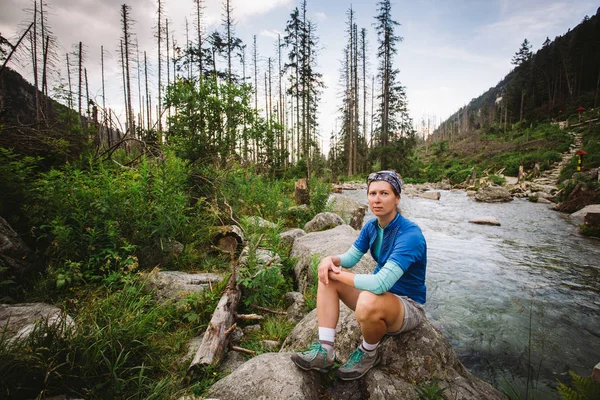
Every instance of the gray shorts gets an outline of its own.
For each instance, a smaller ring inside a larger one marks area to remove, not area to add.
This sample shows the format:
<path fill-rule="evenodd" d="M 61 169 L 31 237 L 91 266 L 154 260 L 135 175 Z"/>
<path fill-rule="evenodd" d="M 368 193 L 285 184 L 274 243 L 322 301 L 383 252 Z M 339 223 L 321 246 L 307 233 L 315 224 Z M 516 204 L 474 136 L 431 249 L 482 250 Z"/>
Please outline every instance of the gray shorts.
<path fill-rule="evenodd" d="M 423 306 L 410 298 L 406 296 L 394 295 L 403 303 L 404 309 L 404 318 L 403 323 L 400 330 L 393 332 L 387 332 L 388 335 L 395 335 L 412 330 L 419 326 L 422 322 L 426 320 L 426 314 Z"/>

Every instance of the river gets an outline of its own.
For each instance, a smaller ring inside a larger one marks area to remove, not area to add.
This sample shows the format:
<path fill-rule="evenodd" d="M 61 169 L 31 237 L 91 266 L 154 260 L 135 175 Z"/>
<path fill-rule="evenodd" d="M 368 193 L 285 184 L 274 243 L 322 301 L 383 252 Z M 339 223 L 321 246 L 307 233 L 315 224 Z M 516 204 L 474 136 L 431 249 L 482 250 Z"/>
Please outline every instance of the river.
<path fill-rule="evenodd" d="M 479 203 L 462 191 L 442 191 L 439 202 L 403 195 L 401 202 L 402 214 L 420 226 L 428 243 L 427 285 L 428 289 L 426 308 L 429 318 L 446 333 L 462 362 L 472 373 L 514 397 L 542 399 L 560 399 L 556 390 L 557 380 L 569 383 L 569 369 L 583 376 L 589 376 L 595 364 L 600 362 L 600 240 L 579 236 L 577 227 L 568 221 L 568 216 L 549 209 L 548 204 L 539 204 L 520 199 L 500 204 Z M 501 226 L 488 226 L 469 223 L 470 218 L 492 216 L 500 220 Z M 342 194 L 366 204 L 366 190 L 347 190 Z M 368 210 L 364 221 L 374 217 Z"/>

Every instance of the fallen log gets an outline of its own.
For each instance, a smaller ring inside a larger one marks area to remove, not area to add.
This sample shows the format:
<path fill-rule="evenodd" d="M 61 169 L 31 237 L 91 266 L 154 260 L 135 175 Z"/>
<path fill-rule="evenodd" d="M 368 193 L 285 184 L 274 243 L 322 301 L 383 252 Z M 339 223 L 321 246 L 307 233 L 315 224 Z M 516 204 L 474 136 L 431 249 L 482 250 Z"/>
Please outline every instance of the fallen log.
<path fill-rule="evenodd" d="M 197 366 L 201 366 L 218 365 L 222 359 L 229 343 L 230 337 L 235 321 L 236 311 L 241 298 L 241 292 L 235 282 L 235 274 L 232 274 L 230 281 L 214 312 L 204 335 L 202 342 L 197 351 L 190 365 L 190 369 Z"/>

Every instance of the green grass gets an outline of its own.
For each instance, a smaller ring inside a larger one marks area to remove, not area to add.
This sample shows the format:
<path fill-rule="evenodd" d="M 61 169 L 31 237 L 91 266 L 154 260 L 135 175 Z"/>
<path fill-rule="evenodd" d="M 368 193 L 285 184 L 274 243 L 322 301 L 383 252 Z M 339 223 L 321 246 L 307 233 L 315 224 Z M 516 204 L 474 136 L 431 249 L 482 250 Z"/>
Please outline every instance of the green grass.
<path fill-rule="evenodd" d="M 193 301 L 185 297 L 179 304 L 162 305 L 156 302 L 149 293 L 145 292 L 143 282 L 137 281 L 115 291 L 95 290 L 74 300 L 78 303 L 79 314 L 74 316 L 76 328 L 63 334 L 61 327 L 40 324 L 27 340 L 10 344 L 6 333 L 0 336 L 0 397 L 11 398 L 27 398 L 63 394 L 95 399 L 131 398 L 136 399 L 159 398 L 169 398 L 186 387 L 186 363 L 182 361 L 187 351 L 186 345 L 189 340 L 203 331 L 220 296 L 220 287 Z M 195 319 L 186 318 L 186 313 L 193 309 L 200 315 Z"/>

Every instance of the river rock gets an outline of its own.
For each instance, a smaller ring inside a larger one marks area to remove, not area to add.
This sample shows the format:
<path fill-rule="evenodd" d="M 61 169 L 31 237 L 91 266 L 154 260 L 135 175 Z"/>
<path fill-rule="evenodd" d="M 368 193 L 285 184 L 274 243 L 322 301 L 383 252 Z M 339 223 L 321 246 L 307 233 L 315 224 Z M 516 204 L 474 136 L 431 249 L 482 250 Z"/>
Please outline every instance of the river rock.
<path fill-rule="evenodd" d="M 491 386 L 472 375 L 462 364 L 457 357 L 449 341 L 442 332 L 429 321 L 425 321 L 420 327 L 401 335 L 384 337 L 381 342 L 381 363 L 362 378 L 360 386 L 366 391 L 360 398 L 391 398 L 395 399 L 418 398 L 418 394 L 414 385 L 428 381 L 436 381 L 457 399 L 505 399 L 506 397 Z M 343 305 L 340 309 L 340 317 L 336 330 L 336 360 L 342 363 L 346 362 L 360 341 L 361 335 L 360 328 L 351 310 Z M 312 310 L 294 329 L 283 344 L 281 352 L 298 351 L 304 350 L 318 335 L 316 316 L 316 310 Z M 338 385 L 347 385 L 343 382 Z"/>
<path fill-rule="evenodd" d="M 211 273 L 187 273 L 179 271 L 162 271 L 154 270 L 148 276 L 147 285 L 160 301 L 176 300 L 181 298 L 182 294 L 193 293 L 199 293 L 221 281 L 223 277 L 217 274 Z"/>
<path fill-rule="evenodd" d="M 570 214 L 570 217 L 573 222 L 579 225 L 583 225 L 584 224 L 585 216 L 589 213 L 600 213 L 600 204 L 592 204 L 594 205 L 589 205 L 578 211 L 574 213 Z"/>
<path fill-rule="evenodd" d="M 57 328 L 60 333 L 64 334 L 66 330 L 74 328 L 74 320 L 58 307 L 44 303 L 22 303 L 13 305 L 4 304 L 0 304 L 0 330 L 5 333 L 10 342 L 26 339 L 34 330 L 37 324 L 44 324 Z"/>
<path fill-rule="evenodd" d="M 478 201 L 490 203 L 505 202 L 512 201 L 512 197 L 509 190 L 503 187 L 497 186 L 489 186 L 479 190 L 475 195 L 475 199 Z"/>
<path fill-rule="evenodd" d="M 486 225 L 499 226 L 501 225 L 499 221 L 494 217 L 488 216 L 484 216 L 486 217 L 481 217 L 472 219 L 468 221 L 468 222 L 476 224 Z"/>
<path fill-rule="evenodd" d="M 0 271 L 0 282 L 11 280 L 19 280 L 29 271 L 33 269 L 33 254 L 28 247 L 20 237 L 12 228 L 7 221 L 0 217 L 0 265 L 8 269 L 5 271 Z"/>
<path fill-rule="evenodd" d="M 249 399 L 266 400 L 319 400 L 320 377 L 318 373 L 313 371 L 307 372 L 296 367 L 290 359 L 292 353 L 265 353 L 246 362 L 229 375 L 215 383 L 208 392 L 208 397 L 225 400 L 245 400 Z"/>
<path fill-rule="evenodd" d="M 306 235 L 306 232 L 302 229 L 298 228 L 294 228 L 289 230 L 282 233 L 281 233 L 280 237 L 283 242 L 291 246 L 297 238 Z"/>
<path fill-rule="evenodd" d="M 439 200 L 441 196 L 441 193 L 437 191 L 431 191 L 429 192 L 424 192 L 418 195 L 418 197 L 420 197 L 424 199 L 435 200 Z"/>
<path fill-rule="evenodd" d="M 318 214 L 310 221 L 306 223 L 304 227 L 304 231 L 308 233 L 321 231 L 333 228 L 336 226 L 344 224 L 344 220 L 338 215 L 331 212 L 323 212 Z"/>
<path fill-rule="evenodd" d="M 347 251 L 358 237 L 358 232 L 348 225 L 343 224 L 329 230 L 318 232 L 312 232 L 295 240 L 290 256 L 297 259 L 294 271 L 299 290 L 302 294 L 307 287 L 309 282 L 313 282 L 316 278 L 313 274 L 313 268 L 316 268 L 321 259 L 329 255 L 338 255 Z M 365 254 L 359 262 L 352 270 L 358 273 L 363 272 L 372 272 L 375 267 L 375 263 L 370 254 Z"/>

